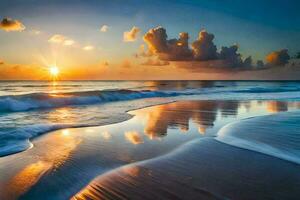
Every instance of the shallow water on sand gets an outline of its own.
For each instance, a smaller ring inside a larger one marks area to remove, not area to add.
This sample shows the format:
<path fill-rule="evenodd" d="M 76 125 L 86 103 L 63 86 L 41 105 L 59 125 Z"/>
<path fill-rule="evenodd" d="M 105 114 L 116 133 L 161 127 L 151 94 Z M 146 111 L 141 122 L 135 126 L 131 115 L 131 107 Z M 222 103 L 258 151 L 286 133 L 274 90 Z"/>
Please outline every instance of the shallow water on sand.
<path fill-rule="evenodd" d="M 141 108 L 146 106 L 169 102 L 176 100 L 238 100 L 236 101 L 249 100 L 300 101 L 300 82 L 284 82 L 276 81 L 272 82 L 254 81 L 61 81 L 57 82 L 35 81 L 0 81 L 0 156 L 4 156 L 26 150 L 32 146 L 30 140 L 37 136 L 56 130 L 64 128 L 85 127 L 103 125 L 126 120 L 129 116 L 124 113 L 129 110 Z"/>
<path fill-rule="evenodd" d="M 44 135 L 33 140 L 33 147 L 23 152 L 13 155 L 0 158 L 0 199 L 66 199 L 73 196 L 98 176 L 122 166 L 158 157 L 168 153 L 191 141 L 203 138 L 213 139 L 217 134 L 220 128 L 229 123 L 245 118 L 298 109 L 300 105 L 296 102 L 260 101 L 180 101 L 166 104 L 146 108 L 129 112 L 135 117 L 123 122 L 104 126 L 84 128 L 66 129 L 55 131 Z M 178 171 L 178 176 L 181 169 L 185 171 L 190 169 L 188 165 L 192 160 L 185 162 L 185 166 L 177 163 L 175 158 L 172 163 L 173 170 Z M 221 143 L 221 151 L 226 145 L 229 153 L 236 148 Z M 209 145 L 205 151 L 219 153 L 214 150 L 214 145 Z M 191 158 L 196 159 L 194 152 L 189 152 Z M 241 149 L 236 149 L 234 153 L 238 154 Z M 243 151 L 243 155 L 247 157 L 247 152 Z M 183 176 L 188 182 L 189 176 Z M 176 172 L 169 176 L 176 176 Z M 206 194 L 207 190 L 200 190 Z M 217 161 L 212 160 L 211 165 Z M 215 191 L 211 193 L 218 196 Z M 280 171 L 275 171 L 281 176 Z M 111 195 L 108 191 L 106 195 Z M 143 183 L 141 179 L 139 184 Z M 225 155 L 230 156 L 230 153 Z"/>

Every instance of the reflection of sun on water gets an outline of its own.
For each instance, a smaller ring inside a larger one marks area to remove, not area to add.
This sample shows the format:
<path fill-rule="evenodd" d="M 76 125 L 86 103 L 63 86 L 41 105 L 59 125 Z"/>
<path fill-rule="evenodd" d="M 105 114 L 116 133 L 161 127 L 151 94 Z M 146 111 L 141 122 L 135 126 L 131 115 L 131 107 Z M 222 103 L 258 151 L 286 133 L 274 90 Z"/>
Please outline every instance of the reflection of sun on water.
<path fill-rule="evenodd" d="M 46 140 L 39 144 L 39 146 L 43 146 L 43 150 L 36 157 L 32 158 L 32 162 L 21 169 L 5 184 L 5 188 L 0 188 L 0 192 L 4 191 L 4 199 L 15 199 L 29 190 L 32 186 L 36 184 L 44 174 L 50 170 L 54 170 L 59 168 L 70 156 L 71 154 L 77 147 L 81 143 L 81 139 L 77 138 L 71 134 L 70 135 L 70 130 L 66 129 L 58 134 L 54 134 L 48 137 Z"/>
<path fill-rule="evenodd" d="M 47 120 L 53 123 L 73 124 L 77 122 L 78 118 L 76 118 L 76 113 L 73 113 L 71 108 L 65 107 L 61 108 L 58 108 L 49 112 L 47 116 Z"/>
<path fill-rule="evenodd" d="M 67 129 L 66 129 L 62 131 L 62 134 L 65 136 L 69 136 L 70 134 L 69 130 Z"/>
<path fill-rule="evenodd" d="M 53 89 L 51 90 L 55 90 L 56 85 L 56 81 L 58 80 L 59 75 L 60 71 L 59 73 L 59 69 L 55 64 L 53 67 L 52 65 L 49 69 L 50 76 L 53 83 L 53 85 L 52 83 Z"/>

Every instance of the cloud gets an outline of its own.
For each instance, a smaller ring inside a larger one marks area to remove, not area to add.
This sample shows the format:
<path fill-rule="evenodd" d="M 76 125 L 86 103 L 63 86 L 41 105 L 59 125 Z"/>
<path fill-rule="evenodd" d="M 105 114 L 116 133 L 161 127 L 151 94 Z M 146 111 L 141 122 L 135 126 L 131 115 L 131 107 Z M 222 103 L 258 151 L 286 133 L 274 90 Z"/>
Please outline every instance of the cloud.
<path fill-rule="evenodd" d="M 244 59 L 242 54 L 238 52 L 239 46 L 235 44 L 228 47 L 223 47 L 218 51 L 217 47 L 214 43 L 215 35 L 204 30 L 200 31 L 196 40 L 189 45 L 189 35 L 185 32 L 180 33 L 178 39 L 169 39 L 165 28 L 159 26 L 151 29 L 142 37 L 147 46 L 141 45 L 139 52 L 134 56 L 137 58 L 142 58 L 145 60 L 140 65 L 156 65 L 158 66 L 170 64 L 173 66 L 194 72 L 208 72 L 210 73 L 230 71 L 231 73 L 235 73 L 238 71 L 243 71 L 262 70 L 275 65 L 283 65 L 287 64 L 290 58 L 288 54 L 288 50 L 284 49 L 279 51 L 275 51 L 266 56 L 267 64 L 265 65 L 263 61 L 259 60 L 254 64 L 251 56 L 249 56 Z M 162 62 L 166 60 L 166 64 Z"/>
<path fill-rule="evenodd" d="M 167 37 L 166 30 L 162 27 L 158 27 L 156 28 L 150 29 L 144 36 L 143 38 L 147 45 L 148 45 L 149 51 L 155 54 L 166 53 L 168 52 Z"/>
<path fill-rule="evenodd" d="M 256 66 L 258 68 L 263 68 L 264 66 L 264 62 L 262 60 L 258 60 Z"/>
<path fill-rule="evenodd" d="M 145 62 L 141 63 L 141 65 L 150 66 L 162 66 L 169 65 L 169 62 L 167 61 L 161 60 L 157 58 L 148 58 Z"/>
<path fill-rule="evenodd" d="M 234 67 L 240 66 L 244 63 L 243 62 L 241 58 L 241 54 L 237 53 L 238 49 L 238 45 L 233 45 L 229 47 L 222 47 L 219 55 L 219 59 L 223 60 Z"/>
<path fill-rule="evenodd" d="M 40 30 L 32 29 L 31 31 L 30 29 L 30 34 L 33 35 L 40 35 L 41 33 L 41 31 Z"/>
<path fill-rule="evenodd" d="M 272 52 L 266 56 L 267 64 L 267 65 L 274 66 L 278 66 L 287 64 L 290 58 L 289 53 L 288 55 L 288 51 L 287 49 L 283 49 L 281 50 Z"/>
<path fill-rule="evenodd" d="M 4 61 L 0 59 L 0 65 L 3 65 L 4 63 Z"/>
<path fill-rule="evenodd" d="M 85 46 L 82 48 L 83 50 L 88 51 L 94 50 L 94 46 L 90 45 L 86 45 L 88 46 Z"/>
<path fill-rule="evenodd" d="M 140 31 L 140 29 L 139 28 L 134 26 L 130 31 L 127 31 L 123 33 L 123 41 L 126 42 L 132 42 L 136 41 L 137 38 Z"/>
<path fill-rule="evenodd" d="M 210 34 L 204 30 L 200 32 L 197 40 L 192 43 L 192 48 L 195 61 L 196 60 L 204 61 L 208 60 L 212 60 L 217 58 L 217 49 L 216 45 L 213 44 L 214 34 Z"/>
<path fill-rule="evenodd" d="M 48 42 L 57 44 L 61 44 L 65 46 L 71 46 L 75 44 L 75 41 L 72 39 L 60 34 L 56 34 L 52 36 L 51 36 L 48 41 Z"/>
<path fill-rule="evenodd" d="M 109 28 L 109 26 L 108 25 L 104 25 L 100 28 L 100 32 L 107 32 Z"/>
<path fill-rule="evenodd" d="M 179 39 L 175 39 L 167 40 L 168 36 L 167 37 L 166 30 L 162 27 L 158 27 L 156 28 L 150 29 L 144 36 L 143 38 L 147 45 L 148 45 L 149 53 L 155 55 L 157 55 L 159 59 L 163 60 L 172 61 L 180 60 L 184 60 L 188 59 L 192 57 L 192 52 L 189 48 L 188 45 L 188 41 L 189 37 L 188 33 L 183 32 L 179 34 Z"/>
<path fill-rule="evenodd" d="M 214 38 L 214 34 L 209 33 L 204 30 L 200 31 L 198 37 L 191 45 L 191 50 L 189 47 L 189 37 L 188 33 L 184 32 L 180 33 L 178 39 L 168 39 L 166 31 L 163 27 L 158 27 L 149 30 L 144 36 L 143 38 L 148 47 L 148 53 L 145 51 L 138 55 L 146 57 L 157 56 L 160 60 L 169 61 L 199 61 L 220 60 L 224 60 L 228 67 L 229 65 L 233 67 L 240 66 L 245 66 L 249 67 L 252 63 L 252 58 L 250 57 L 247 58 L 245 64 L 241 58 L 241 54 L 237 53 L 238 49 L 238 45 L 234 45 L 230 47 L 222 47 L 220 53 L 217 52 L 217 47 L 213 42 Z M 152 62 L 146 62 L 150 64 Z"/>
<path fill-rule="evenodd" d="M 71 46 L 76 42 L 74 40 L 70 39 L 66 39 L 65 41 L 64 39 L 63 45 L 67 46 Z"/>
<path fill-rule="evenodd" d="M 145 46 L 144 44 L 141 44 L 139 50 L 137 54 L 135 54 L 136 59 L 137 58 L 142 57 L 151 57 L 155 55 L 150 51 L 146 51 Z"/>
<path fill-rule="evenodd" d="M 243 67 L 247 67 L 245 68 L 249 67 L 253 67 L 252 66 L 253 61 L 251 56 L 247 57 L 243 62 Z"/>
<path fill-rule="evenodd" d="M 56 35 L 51 36 L 48 41 L 48 42 L 53 43 L 63 43 L 66 39 L 66 37 L 62 35 L 58 34 L 54 34 Z"/>
<path fill-rule="evenodd" d="M 3 30 L 8 32 L 13 31 L 21 31 L 25 30 L 25 26 L 20 21 L 11 19 L 12 18 L 3 18 L 1 22 L 0 23 L 0 29 L 4 29 Z"/>

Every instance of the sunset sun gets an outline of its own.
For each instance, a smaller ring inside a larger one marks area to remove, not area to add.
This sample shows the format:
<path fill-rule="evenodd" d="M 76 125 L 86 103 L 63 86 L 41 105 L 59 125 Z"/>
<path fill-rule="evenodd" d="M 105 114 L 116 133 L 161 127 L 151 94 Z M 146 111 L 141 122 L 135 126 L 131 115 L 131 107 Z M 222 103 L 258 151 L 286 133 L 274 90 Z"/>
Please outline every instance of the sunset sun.
<path fill-rule="evenodd" d="M 51 67 L 50 68 L 50 72 L 51 76 L 55 77 L 58 76 L 59 72 L 59 70 L 57 66 L 53 66 Z"/>

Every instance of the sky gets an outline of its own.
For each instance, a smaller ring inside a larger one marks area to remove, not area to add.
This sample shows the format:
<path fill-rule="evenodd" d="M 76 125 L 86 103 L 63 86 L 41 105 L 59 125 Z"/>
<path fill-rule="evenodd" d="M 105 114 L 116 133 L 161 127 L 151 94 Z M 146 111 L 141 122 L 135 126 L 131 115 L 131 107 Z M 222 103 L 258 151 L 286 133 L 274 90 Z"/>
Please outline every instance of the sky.
<path fill-rule="evenodd" d="M 257 60 L 263 61 L 264 70 L 277 71 L 273 69 L 285 66 L 291 59 L 282 59 L 287 53 L 291 57 L 300 51 L 300 0 L 244 0 L 150 0 L 63 0 L 0 0 L 0 79 L 27 79 L 42 80 L 52 78 L 49 69 L 54 66 L 59 69 L 59 79 L 198 79 L 214 79 L 218 77 L 215 73 L 236 70 L 235 76 L 230 73 L 224 79 L 243 77 L 244 70 L 252 70 L 261 75 L 254 69 L 258 68 Z M 179 34 L 183 32 L 188 32 L 189 42 L 181 47 L 182 43 Z M 219 68 L 212 72 L 204 68 Z M 144 39 L 147 34 L 155 39 Z M 245 59 L 251 56 L 251 64 Z M 202 39 L 197 37 L 202 30 Z M 262 75 L 262 78 L 268 79 L 268 75 Z M 164 31 L 167 35 L 167 40 L 164 39 Z M 193 62 L 193 68 L 188 64 Z M 168 41 L 174 38 L 178 40 Z M 284 49 L 289 50 L 285 54 Z M 226 60 L 220 64 L 220 60 Z M 285 79 L 290 77 L 286 74 Z"/>

